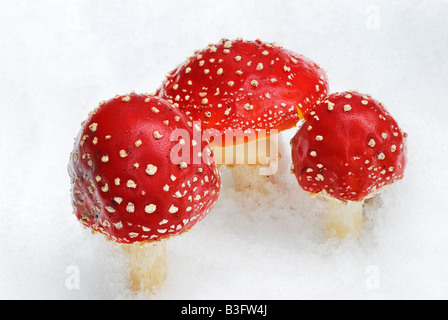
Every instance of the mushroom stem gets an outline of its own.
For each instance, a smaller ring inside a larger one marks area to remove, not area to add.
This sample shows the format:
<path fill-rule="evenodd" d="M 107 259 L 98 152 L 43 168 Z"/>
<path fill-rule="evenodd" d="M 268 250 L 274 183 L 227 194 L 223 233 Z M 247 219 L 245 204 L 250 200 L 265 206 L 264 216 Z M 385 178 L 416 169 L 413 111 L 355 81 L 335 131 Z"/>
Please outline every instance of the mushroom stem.
<path fill-rule="evenodd" d="M 166 241 L 164 240 L 154 242 L 127 244 L 123 245 L 123 247 L 128 259 L 128 265 L 130 269 L 130 289 L 134 292 L 147 291 L 152 294 L 156 293 L 166 279 L 167 274 L 166 251 Z"/>
<path fill-rule="evenodd" d="M 247 190 L 256 191 L 264 193 L 268 192 L 265 187 L 267 182 L 276 183 L 275 175 L 277 171 L 279 159 L 281 156 L 279 153 L 279 133 L 266 138 L 253 141 L 248 143 L 235 145 L 221 148 L 216 147 L 213 149 L 216 160 L 220 160 L 222 164 L 228 167 L 231 171 L 235 190 L 240 192 Z"/>
<path fill-rule="evenodd" d="M 364 201 L 348 201 L 344 202 L 336 199 L 326 197 L 327 211 L 325 215 L 326 229 L 327 236 L 330 238 L 340 238 L 338 239 L 350 238 L 359 239 L 362 227 L 363 213 L 363 207 Z"/>
<path fill-rule="evenodd" d="M 255 190 L 259 192 L 265 193 L 268 191 L 264 188 L 267 182 L 275 183 L 275 175 L 260 175 L 259 170 L 261 169 L 257 166 L 253 165 L 237 165 L 232 167 L 231 166 L 231 171 L 233 179 L 234 185 L 235 190 L 239 192 L 246 190 Z"/>

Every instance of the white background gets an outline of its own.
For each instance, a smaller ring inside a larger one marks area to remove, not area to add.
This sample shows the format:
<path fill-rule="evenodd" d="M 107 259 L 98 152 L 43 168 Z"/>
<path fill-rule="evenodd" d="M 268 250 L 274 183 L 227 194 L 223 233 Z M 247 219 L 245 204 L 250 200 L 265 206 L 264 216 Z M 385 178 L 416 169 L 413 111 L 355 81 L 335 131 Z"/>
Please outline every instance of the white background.
<path fill-rule="evenodd" d="M 25 299 L 135 299 L 126 289 L 127 273 L 120 252 L 101 237 L 83 229 L 71 212 L 67 165 L 74 138 L 87 114 L 102 100 L 132 91 L 152 92 L 163 82 L 164 75 L 196 50 L 225 37 L 277 42 L 286 48 L 308 56 L 325 68 L 330 80 L 331 92 L 355 89 L 381 100 L 407 133 L 409 162 L 403 179 L 365 206 L 366 221 L 361 240 L 336 243 L 327 240 L 322 231 L 321 202 L 303 192 L 286 168 L 280 171 L 281 182 L 272 188 L 271 197 L 235 193 L 227 172 L 223 172 L 223 189 L 216 208 L 189 232 L 168 242 L 168 279 L 156 299 L 405 299 L 448 298 L 448 214 L 445 201 L 448 197 L 447 143 L 448 125 L 448 0 L 368 1 L 329 0 L 307 1 L 209 1 L 111 1 L 43 1 L 0 0 L 0 290 L 0 298 Z M 289 167 L 288 139 L 295 133 L 293 129 L 285 133 L 283 168 Z M 80 280 L 75 286 L 69 281 L 75 272 Z"/>

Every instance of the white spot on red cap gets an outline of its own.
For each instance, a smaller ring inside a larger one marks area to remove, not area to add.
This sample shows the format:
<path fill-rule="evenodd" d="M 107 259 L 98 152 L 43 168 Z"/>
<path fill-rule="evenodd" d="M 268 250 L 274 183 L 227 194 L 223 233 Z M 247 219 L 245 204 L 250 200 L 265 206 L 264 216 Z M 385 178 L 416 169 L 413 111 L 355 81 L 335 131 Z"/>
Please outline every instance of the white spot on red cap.
<path fill-rule="evenodd" d="M 133 180 L 128 180 L 126 184 L 127 187 L 130 188 L 136 188 L 137 185 L 136 184 Z"/>
<path fill-rule="evenodd" d="M 154 204 L 150 204 L 144 207 L 146 208 L 144 209 L 146 213 L 150 213 L 148 214 L 155 212 L 156 208 L 156 205 Z"/>
<path fill-rule="evenodd" d="M 145 170 L 148 175 L 154 175 L 157 171 L 157 167 L 155 165 L 149 164 L 148 163 L 146 170 Z"/>
<path fill-rule="evenodd" d="M 177 212 L 178 212 L 179 209 L 175 206 L 173 205 L 171 205 L 168 211 L 169 211 L 169 213 L 173 214 Z"/>
<path fill-rule="evenodd" d="M 188 168 L 187 167 L 187 163 L 182 161 L 182 162 L 179 163 L 179 167 L 182 169 Z"/>
<path fill-rule="evenodd" d="M 92 133 L 96 131 L 97 129 L 98 124 L 96 123 L 92 123 L 89 127 L 89 128 Z"/>
<path fill-rule="evenodd" d="M 127 152 L 124 150 L 120 150 L 119 153 L 120 157 L 122 157 L 123 158 L 128 156 Z"/>
<path fill-rule="evenodd" d="M 126 211 L 130 213 L 133 213 L 135 210 L 135 205 L 131 202 L 129 202 L 126 207 Z"/>
<path fill-rule="evenodd" d="M 162 135 L 161 135 L 157 130 L 153 132 L 153 134 L 154 138 L 158 140 L 162 138 L 164 136 Z"/>
<path fill-rule="evenodd" d="M 244 109 L 248 111 L 253 110 L 254 107 L 248 103 L 247 102 L 244 106 Z"/>

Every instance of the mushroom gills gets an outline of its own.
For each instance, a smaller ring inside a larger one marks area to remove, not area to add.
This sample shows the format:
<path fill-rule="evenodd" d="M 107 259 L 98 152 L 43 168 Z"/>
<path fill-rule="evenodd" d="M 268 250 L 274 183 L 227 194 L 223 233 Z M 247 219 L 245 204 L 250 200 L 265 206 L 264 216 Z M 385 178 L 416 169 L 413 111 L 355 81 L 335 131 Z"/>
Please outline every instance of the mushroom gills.
<path fill-rule="evenodd" d="M 167 276 L 166 240 L 159 240 L 159 241 L 144 243 L 122 244 L 123 250 L 127 256 L 128 265 L 130 272 L 130 288 L 133 292 L 146 291 L 154 295 L 161 287 Z"/>
<path fill-rule="evenodd" d="M 361 233 L 363 218 L 363 207 L 364 201 L 341 201 L 333 198 L 325 197 L 325 199 L 327 206 L 327 210 L 325 213 L 325 230 L 328 238 L 336 238 L 343 239 L 348 238 L 359 239 Z"/>

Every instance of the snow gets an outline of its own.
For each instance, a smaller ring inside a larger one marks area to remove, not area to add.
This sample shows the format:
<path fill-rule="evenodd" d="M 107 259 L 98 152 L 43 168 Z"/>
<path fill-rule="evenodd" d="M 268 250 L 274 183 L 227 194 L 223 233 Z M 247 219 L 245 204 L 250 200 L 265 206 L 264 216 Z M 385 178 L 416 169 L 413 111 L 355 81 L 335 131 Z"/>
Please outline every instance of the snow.
<path fill-rule="evenodd" d="M 448 61 L 445 56 L 448 49 L 448 0 L 370 1 L 328 0 L 310 1 L 245 1 L 237 0 L 217 1 L 193 0 L 161 1 L 16 0 L 0 2 L 0 97 L 2 114 L 0 120 L 0 170 L 0 299 L 119 299 L 139 298 L 172 299 L 448 299 L 448 218 L 445 200 L 448 195 L 446 160 L 448 153 Z M 69 195 L 70 185 L 66 167 L 74 138 L 87 114 L 102 100 L 132 91 L 152 92 L 163 80 L 165 74 L 193 52 L 223 37 L 273 41 L 313 59 L 327 70 L 332 92 L 353 89 L 370 94 L 383 102 L 408 135 L 409 161 L 404 178 L 368 203 L 365 208 L 366 223 L 360 241 L 347 240 L 340 243 L 326 239 L 322 230 L 322 202 L 302 191 L 289 171 L 288 141 L 295 129 L 283 133 L 284 153 L 279 184 L 270 186 L 271 196 L 241 194 L 234 191 L 228 170 L 223 170 L 223 190 L 214 211 L 190 231 L 167 242 L 169 278 L 156 296 L 133 296 L 126 288 L 127 275 L 123 258 L 115 247 L 101 237 L 83 229 L 72 214 Z"/>

